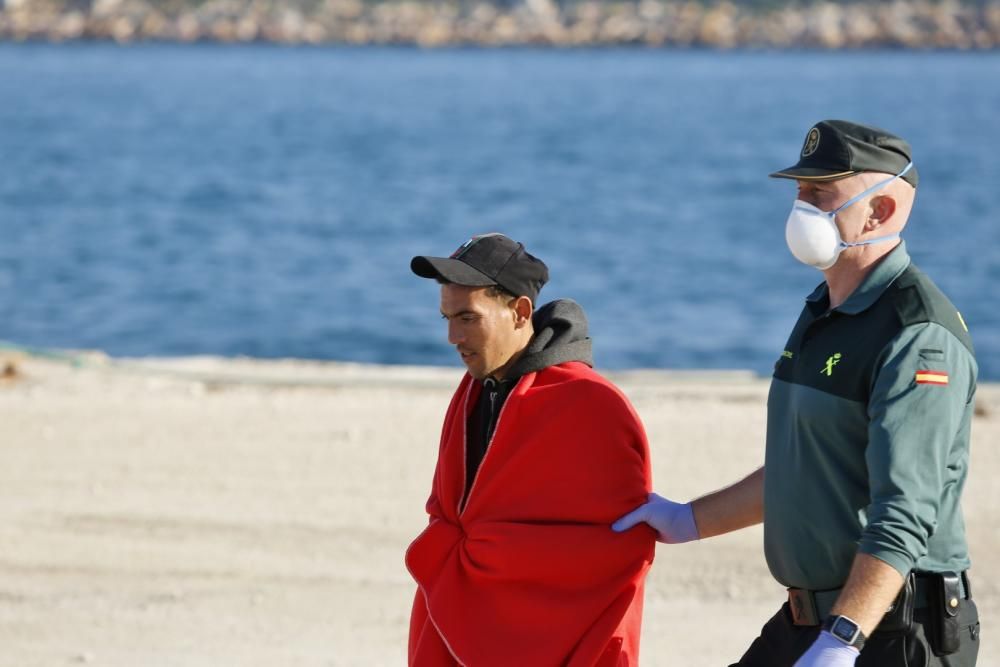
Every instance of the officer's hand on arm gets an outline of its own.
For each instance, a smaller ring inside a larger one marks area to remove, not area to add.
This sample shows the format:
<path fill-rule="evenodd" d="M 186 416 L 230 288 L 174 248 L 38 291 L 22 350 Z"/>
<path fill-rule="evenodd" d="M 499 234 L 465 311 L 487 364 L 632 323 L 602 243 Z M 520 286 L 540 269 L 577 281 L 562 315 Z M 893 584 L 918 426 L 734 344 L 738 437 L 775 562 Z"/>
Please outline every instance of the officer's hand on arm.
<path fill-rule="evenodd" d="M 658 541 L 669 544 L 682 543 L 700 539 L 690 503 L 676 503 L 651 492 L 647 502 L 615 522 L 611 527 L 617 532 L 623 532 L 642 522 L 646 523 L 658 532 Z"/>
<path fill-rule="evenodd" d="M 861 653 L 855 648 L 847 645 L 827 631 L 822 631 L 810 648 L 796 662 L 793 667 L 852 667 Z"/>
<path fill-rule="evenodd" d="M 697 499 L 689 503 L 676 503 L 652 493 L 645 504 L 615 522 L 612 527 L 615 531 L 622 532 L 641 522 L 645 522 L 659 532 L 659 542 L 674 544 L 720 535 L 760 523 L 763 519 L 763 490 L 764 468 L 762 467 L 742 480 L 730 486 Z"/>

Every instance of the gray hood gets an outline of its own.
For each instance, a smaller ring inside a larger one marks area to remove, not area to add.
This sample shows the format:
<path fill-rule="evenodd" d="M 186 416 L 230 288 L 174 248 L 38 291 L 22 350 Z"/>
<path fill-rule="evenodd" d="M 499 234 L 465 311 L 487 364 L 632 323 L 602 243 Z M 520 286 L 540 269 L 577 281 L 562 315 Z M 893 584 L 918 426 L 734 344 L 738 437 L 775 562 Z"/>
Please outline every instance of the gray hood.
<path fill-rule="evenodd" d="M 573 300 L 565 299 L 551 302 L 539 308 L 533 315 L 534 336 L 521 357 L 512 368 L 508 376 L 512 380 L 520 377 L 527 373 L 538 371 L 548 367 L 572 361 L 579 361 L 593 367 L 592 342 L 588 335 L 588 323 L 582 307 Z"/>

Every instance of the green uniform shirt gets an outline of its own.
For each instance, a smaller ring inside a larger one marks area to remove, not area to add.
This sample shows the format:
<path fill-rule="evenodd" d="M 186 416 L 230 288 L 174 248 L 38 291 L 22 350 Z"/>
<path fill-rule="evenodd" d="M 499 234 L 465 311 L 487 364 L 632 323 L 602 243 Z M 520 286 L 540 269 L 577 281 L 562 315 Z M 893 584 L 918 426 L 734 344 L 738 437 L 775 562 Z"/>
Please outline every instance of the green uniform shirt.
<path fill-rule="evenodd" d="M 903 243 L 886 256 L 842 305 L 830 311 L 826 282 L 811 295 L 775 368 L 768 399 L 764 521 L 765 554 L 772 574 L 785 586 L 812 589 L 832 589 L 843 585 L 858 551 L 880 559 L 900 572 L 964 570 L 969 564 L 960 499 L 968 471 L 970 430 L 977 371 L 971 340 L 959 313 L 928 277 L 912 265 Z"/>

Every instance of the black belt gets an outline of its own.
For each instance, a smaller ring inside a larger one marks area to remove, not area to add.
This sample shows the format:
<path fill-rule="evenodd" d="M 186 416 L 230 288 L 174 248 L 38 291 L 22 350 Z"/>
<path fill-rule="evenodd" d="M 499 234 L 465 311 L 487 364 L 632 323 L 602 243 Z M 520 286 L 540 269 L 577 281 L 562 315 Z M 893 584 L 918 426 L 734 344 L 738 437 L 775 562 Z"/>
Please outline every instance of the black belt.
<path fill-rule="evenodd" d="M 823 590 L 813 590 L 793 588 L 788 588 L 788 601 L 794 624 L 808 626 L 820 625 L 830 614 L 831 610 L 841 594 L 842 588 Z M 934 573 L 915 573 L 913 607 L 917 609 L 925 608 L 929 605 L 928 600 L 928 594 Z M 964 571 L 961 575 L 959 590 L 961 599 L 967 599 L 971 597 L 967 575 Z"/>

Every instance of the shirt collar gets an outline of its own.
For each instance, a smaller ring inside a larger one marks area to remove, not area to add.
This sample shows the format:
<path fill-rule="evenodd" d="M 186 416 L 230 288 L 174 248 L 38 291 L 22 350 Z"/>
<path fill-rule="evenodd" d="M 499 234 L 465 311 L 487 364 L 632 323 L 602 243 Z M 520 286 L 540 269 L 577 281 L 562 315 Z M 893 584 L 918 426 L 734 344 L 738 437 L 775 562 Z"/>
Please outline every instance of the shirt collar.
<path fill-rule="evenodd" d="M 906 250 L 905 242 L 901 241 L 898 245 L 878 263 L 851 294 L 848 299 L 834 310 L 851 315 L 860 313 L 872 306 L 885 291 L 910 264 L 910 258 Z M 829 303 L 829 293 L 827 284 L 823 282 L 805 299 L 812 310 L 820 309 L 825 311 Z"/>

